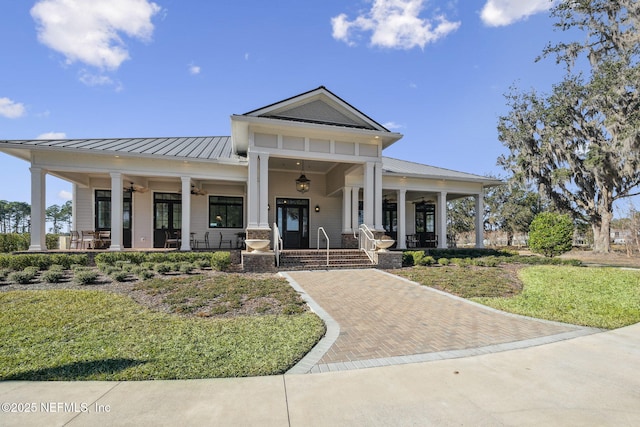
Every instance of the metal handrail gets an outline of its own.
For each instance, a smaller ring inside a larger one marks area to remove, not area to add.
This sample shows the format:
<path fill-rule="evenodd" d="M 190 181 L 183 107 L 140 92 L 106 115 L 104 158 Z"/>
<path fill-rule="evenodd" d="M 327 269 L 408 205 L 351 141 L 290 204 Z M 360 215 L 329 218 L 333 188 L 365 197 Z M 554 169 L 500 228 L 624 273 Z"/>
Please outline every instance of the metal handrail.
<path fill-rule="evenodd" d="M 273 223 L 273 242 L 274 250 L 276 261 L 276 267 L 279 267 L 280 259 L 280 253 L 283 247 L 283 243 L 277 223 Z"/>
<path fill-rule="evenodd" d="M 330 246 L 329 242 L 329 238 L 324 228 L 323 227 L 319 227 L 317 233 L 317 249 L 319 252 L 320 248 L 320 230 L 323 233 L 326 240 L 326 265 L 329 266 L 330 253 L 329 250 Z"/>
<path fill-rule="evenodd" d="M 360 231 L 359 236 L 359 249 L 365 252 L 373 264 L 377 264 L 375 248 L 376 250 L 375 239 L 373 233 L 366 224 L 361 224 L 359 228 Z"/>

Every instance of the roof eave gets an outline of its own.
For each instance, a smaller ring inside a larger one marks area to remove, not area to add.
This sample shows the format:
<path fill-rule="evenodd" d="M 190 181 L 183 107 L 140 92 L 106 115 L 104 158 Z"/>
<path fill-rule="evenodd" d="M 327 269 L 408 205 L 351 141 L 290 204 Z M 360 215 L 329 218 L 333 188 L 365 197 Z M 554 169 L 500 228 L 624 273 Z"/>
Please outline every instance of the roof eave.
<path fill-rule="evenodd" d="M 353 135 L 368 137 L 381 140 L 383 149 L 388 147 L 403 137 L 403 134 L 388 131 L 374 130 L 341 126 L 338 124 L 325 124 L 302 122 L 293 121 L 275 118 L 270 118 L 239 115 L 231 115 L 234 133 L 241 130 L 248 132 L 248 125 L 259 125 L 272 126 L 277 129 L 297 129 L 314 130 L 323 133 L 334 133 L 338 132 Z M 233 134 L 234 144 L 236 136 Z"/>

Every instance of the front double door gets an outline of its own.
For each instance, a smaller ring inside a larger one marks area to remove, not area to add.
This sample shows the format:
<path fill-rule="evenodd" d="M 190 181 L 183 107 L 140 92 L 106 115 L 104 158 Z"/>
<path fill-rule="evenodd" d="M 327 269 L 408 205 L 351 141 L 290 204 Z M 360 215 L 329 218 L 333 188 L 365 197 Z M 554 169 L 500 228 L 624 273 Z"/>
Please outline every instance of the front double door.
<path fill-rule="evenodd" d="M 309 199 L 301 199 L 278 198 L 276 201 L 277 212 L 276 219 L 277 224 L 282 236 L 284 249 L 309 249 Z"/>
<path fill-rule="evenodd" d="M 182 196 L 178 193 L 154 193 L 154 240 L 153 244 L 154 248 L 160 248 L 164 247 L 167 236 L 170 238 L 181 238 L 182 218 Z"/>

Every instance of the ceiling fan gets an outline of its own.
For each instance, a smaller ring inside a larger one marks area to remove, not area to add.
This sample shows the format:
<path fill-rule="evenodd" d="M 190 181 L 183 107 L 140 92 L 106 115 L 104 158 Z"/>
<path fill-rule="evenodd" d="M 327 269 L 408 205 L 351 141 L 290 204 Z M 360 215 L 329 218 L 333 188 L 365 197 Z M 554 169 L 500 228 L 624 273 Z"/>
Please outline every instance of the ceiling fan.
<path fill-rule="evenodd" d="M 200 188 L 199 188 L 194 185 L 191 185 L 190 194 L 195 195 L 205 195 L 208 193 Z M 182 191 L 181 189 L 177 192 L 181 193 Z"/>
<path fill-rule="evenodd" d="M 191 191 L 190 191 L 192 195 L 206 195 L 207 193 L 207 192 L 200 188 L 195 187 L 195 185 L 191 185 Z"/>
<path fill-rule="evenodd" d="M 148 191 L 149 189 L 143 186 L 130 182 L 130 186 L 126 187 L 124 187 L 124 191 L 133 193 L 134 192 L 138 192 L 143 193 Z"/>

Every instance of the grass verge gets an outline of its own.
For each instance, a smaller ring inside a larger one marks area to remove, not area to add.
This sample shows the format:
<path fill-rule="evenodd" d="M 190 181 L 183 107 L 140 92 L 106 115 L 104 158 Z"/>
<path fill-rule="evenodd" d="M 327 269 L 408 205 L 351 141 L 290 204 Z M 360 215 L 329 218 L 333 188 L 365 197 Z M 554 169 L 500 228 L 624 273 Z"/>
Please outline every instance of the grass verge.
<path fill-rule="evenodd" d="M 536 266 L 522 269 L 519 274 L 524 286 L 521 294 L 510 298 L 473 298 L 474 301 L 505 311 L 544 319 L 600 328 L 612 329 L 640 322 L 640 272 L 608 268 L 588 268 L 548 266 Z"/>
<path fill-rule="evenodd" d="M 134 302 L 130 297 L 92 290 L 52 290 L 48 291 L 10 291 L 0 294 L 0 375 L 0 380 L 125 380 L 180 379 L 269 375 L 283 373 L 311 349 L 324 333 L 324 325 L 316 315 L 307 312 L 288 316 L 283 315 L 247 316 L 230 319 L 212 319 L 188 318 L 152 311 Z"/>

